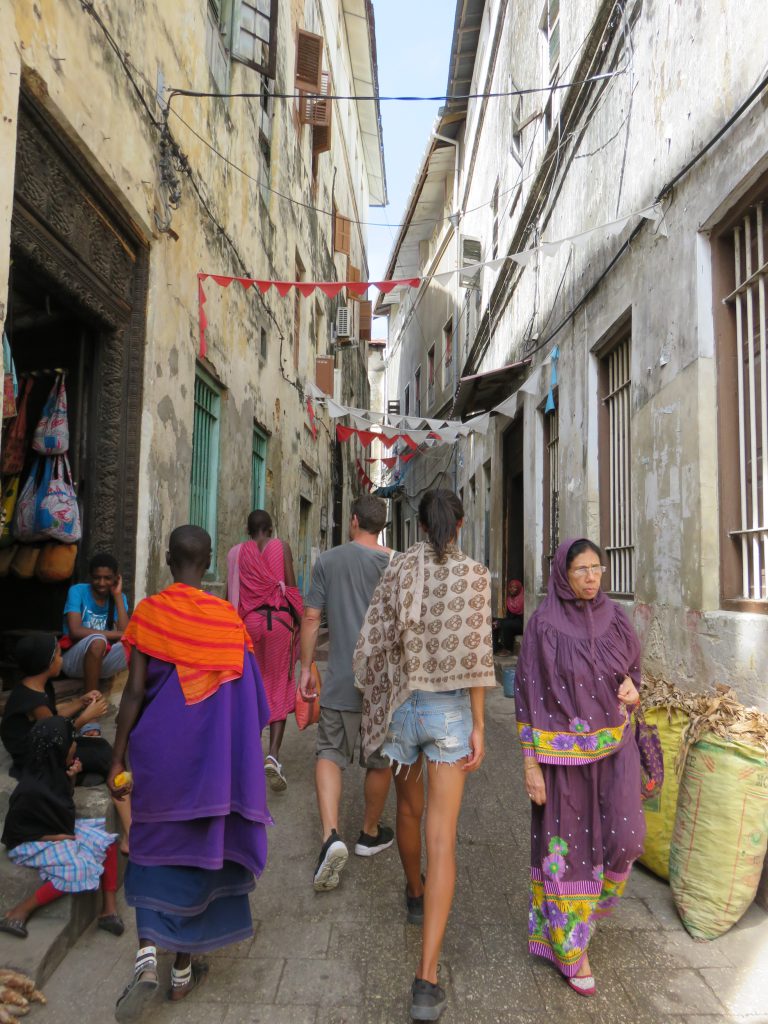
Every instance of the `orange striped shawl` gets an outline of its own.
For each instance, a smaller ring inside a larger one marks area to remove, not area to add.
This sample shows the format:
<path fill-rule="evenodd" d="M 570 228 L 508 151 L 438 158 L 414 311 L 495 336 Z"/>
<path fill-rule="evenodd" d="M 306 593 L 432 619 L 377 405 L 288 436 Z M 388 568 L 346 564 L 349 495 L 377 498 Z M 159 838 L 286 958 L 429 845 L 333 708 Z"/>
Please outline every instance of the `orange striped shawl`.
<path fill-rule="evenodd" d="M 160 593 L 140 601 L 123 636 L 123 642 L 134 646 L 147 655 L 175 665 L 186 704 L 197 703 L 214 694 L 220 686 L 241 676 L 243 670 L 244 648 L 254 649 L 243 622 L 228 602 L 184 584 L 176 583 Z"/>

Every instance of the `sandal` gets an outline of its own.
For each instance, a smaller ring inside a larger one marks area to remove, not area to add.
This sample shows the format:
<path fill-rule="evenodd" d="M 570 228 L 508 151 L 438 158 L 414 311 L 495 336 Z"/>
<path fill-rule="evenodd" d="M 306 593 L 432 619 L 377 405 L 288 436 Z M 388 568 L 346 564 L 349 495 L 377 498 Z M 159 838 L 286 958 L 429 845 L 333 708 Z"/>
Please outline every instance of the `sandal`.
<path fill-rule="evenodd" d="M 124 933 L 124 924 L 121 918 L 118 914 L 112 914 L 99 917 L 97 921 L 97 927 L 119 937 Z"/>
<path fill-rule="evenodd" d="M 15 919 L 4 916 L 0 920 L 0 931 L 21 939 L 28 937 L 28 930 L 25 921 L 21 919 Z"/>
<path fill-rule="evenodd" d="M 591 997 L 596 995 L 596 989 L 595 980 L 592 974 L 581 976 L 577 976 L 570 978 L 565 978 L 572 989 L 580 995 L 587 997 Z"/>
<path fill-rule="evenodd" d="M 171 980 L 171 989 L 168 996 L 170 1001 L 179 1001 L 185 998 L 197 987 L 207 979 L 209 968 L 208 963 L 201 961 L 192 961 L 187 969 L 179 971 L 172 967 Z"/>
<path fill-rule="evenodd" d="M 115 1011 L 115 1018 L 118 1024 L 132 1024 L 139 1019 L 148 1005 L 152 1000 L 159 986 L 157 971 L 156 947 L 150 946 L 138 950 L 134 977 L 117 1000 Z"/>

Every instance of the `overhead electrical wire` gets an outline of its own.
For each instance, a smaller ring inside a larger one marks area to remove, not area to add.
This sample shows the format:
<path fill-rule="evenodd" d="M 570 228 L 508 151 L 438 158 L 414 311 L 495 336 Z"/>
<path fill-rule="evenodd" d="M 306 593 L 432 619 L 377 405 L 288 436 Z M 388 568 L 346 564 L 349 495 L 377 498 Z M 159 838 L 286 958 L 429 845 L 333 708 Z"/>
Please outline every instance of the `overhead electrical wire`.
<path fill-rule="evenodd" d="M 623 68 L 615 71 L 602 73 L 579 81 L 558 83 L 534 87 L 494 92 L 447 95 L 420 96 L 406 95 L 391 96 L 371 95 L 367 96 L 295 92 L 289 93 L 270 93 L 270 99 L 299 100 L 308 98 L 319 98 L 323 100 L 361 102 L 442 102 L 448 105 L 476 99 L 504 98 L 541 93 L 549 93 L 557 89 L 564 89 L 614 77 L 625 72 Z M 262 99 L 262 92 L 239 92 L 233 93 L 198 91 L 168 87 L 169 104 L 176 95 L 197 98 L 228 99 L 233 98 Z"/>

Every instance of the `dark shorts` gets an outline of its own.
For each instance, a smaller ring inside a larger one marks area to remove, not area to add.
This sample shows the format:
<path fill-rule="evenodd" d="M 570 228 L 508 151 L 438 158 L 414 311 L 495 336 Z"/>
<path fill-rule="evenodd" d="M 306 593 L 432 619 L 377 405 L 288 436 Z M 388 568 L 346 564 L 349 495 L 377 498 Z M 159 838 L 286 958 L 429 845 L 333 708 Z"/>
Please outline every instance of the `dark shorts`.
<path fill-rule="evenodd" d="M 390 762 L 377 751 L 367 759 L 363 756 L 360 735 L 362 712 L 343 711 L 326 708 L 321 708 L 317 734 L 316 755 L 317 759 L 328 759 L 343 769 L 354 762 L 355 748 L 359 746 L 359 764 L 364 768 L 377 769 L 390 767 Z"/>

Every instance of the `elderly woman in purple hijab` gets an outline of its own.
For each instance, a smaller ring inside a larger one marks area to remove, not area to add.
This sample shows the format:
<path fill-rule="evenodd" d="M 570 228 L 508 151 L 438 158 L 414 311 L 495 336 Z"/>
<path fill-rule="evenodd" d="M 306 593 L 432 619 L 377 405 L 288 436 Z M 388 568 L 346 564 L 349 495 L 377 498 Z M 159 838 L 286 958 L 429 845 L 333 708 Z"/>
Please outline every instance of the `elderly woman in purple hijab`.
<path fill-rule="evenodd" d="M 645 827 L 641 803 L 641 764 L 628 709 L 639 701 L 640 643 L 624 611 L 601 591 L 602 551 L 588 539 L 567 540 L 557 549 L 548 586 L 548 594 L 527 625 L 516 675 L 516 717 L 524 756 L 526 790 L 532 802 L 529 952 L 553 960 L 577 994 L 592 996 L 596 990 L 586 949 L 598 919 L 611 912 L 623 893 L 633 862 L 642 852 Z"/>

